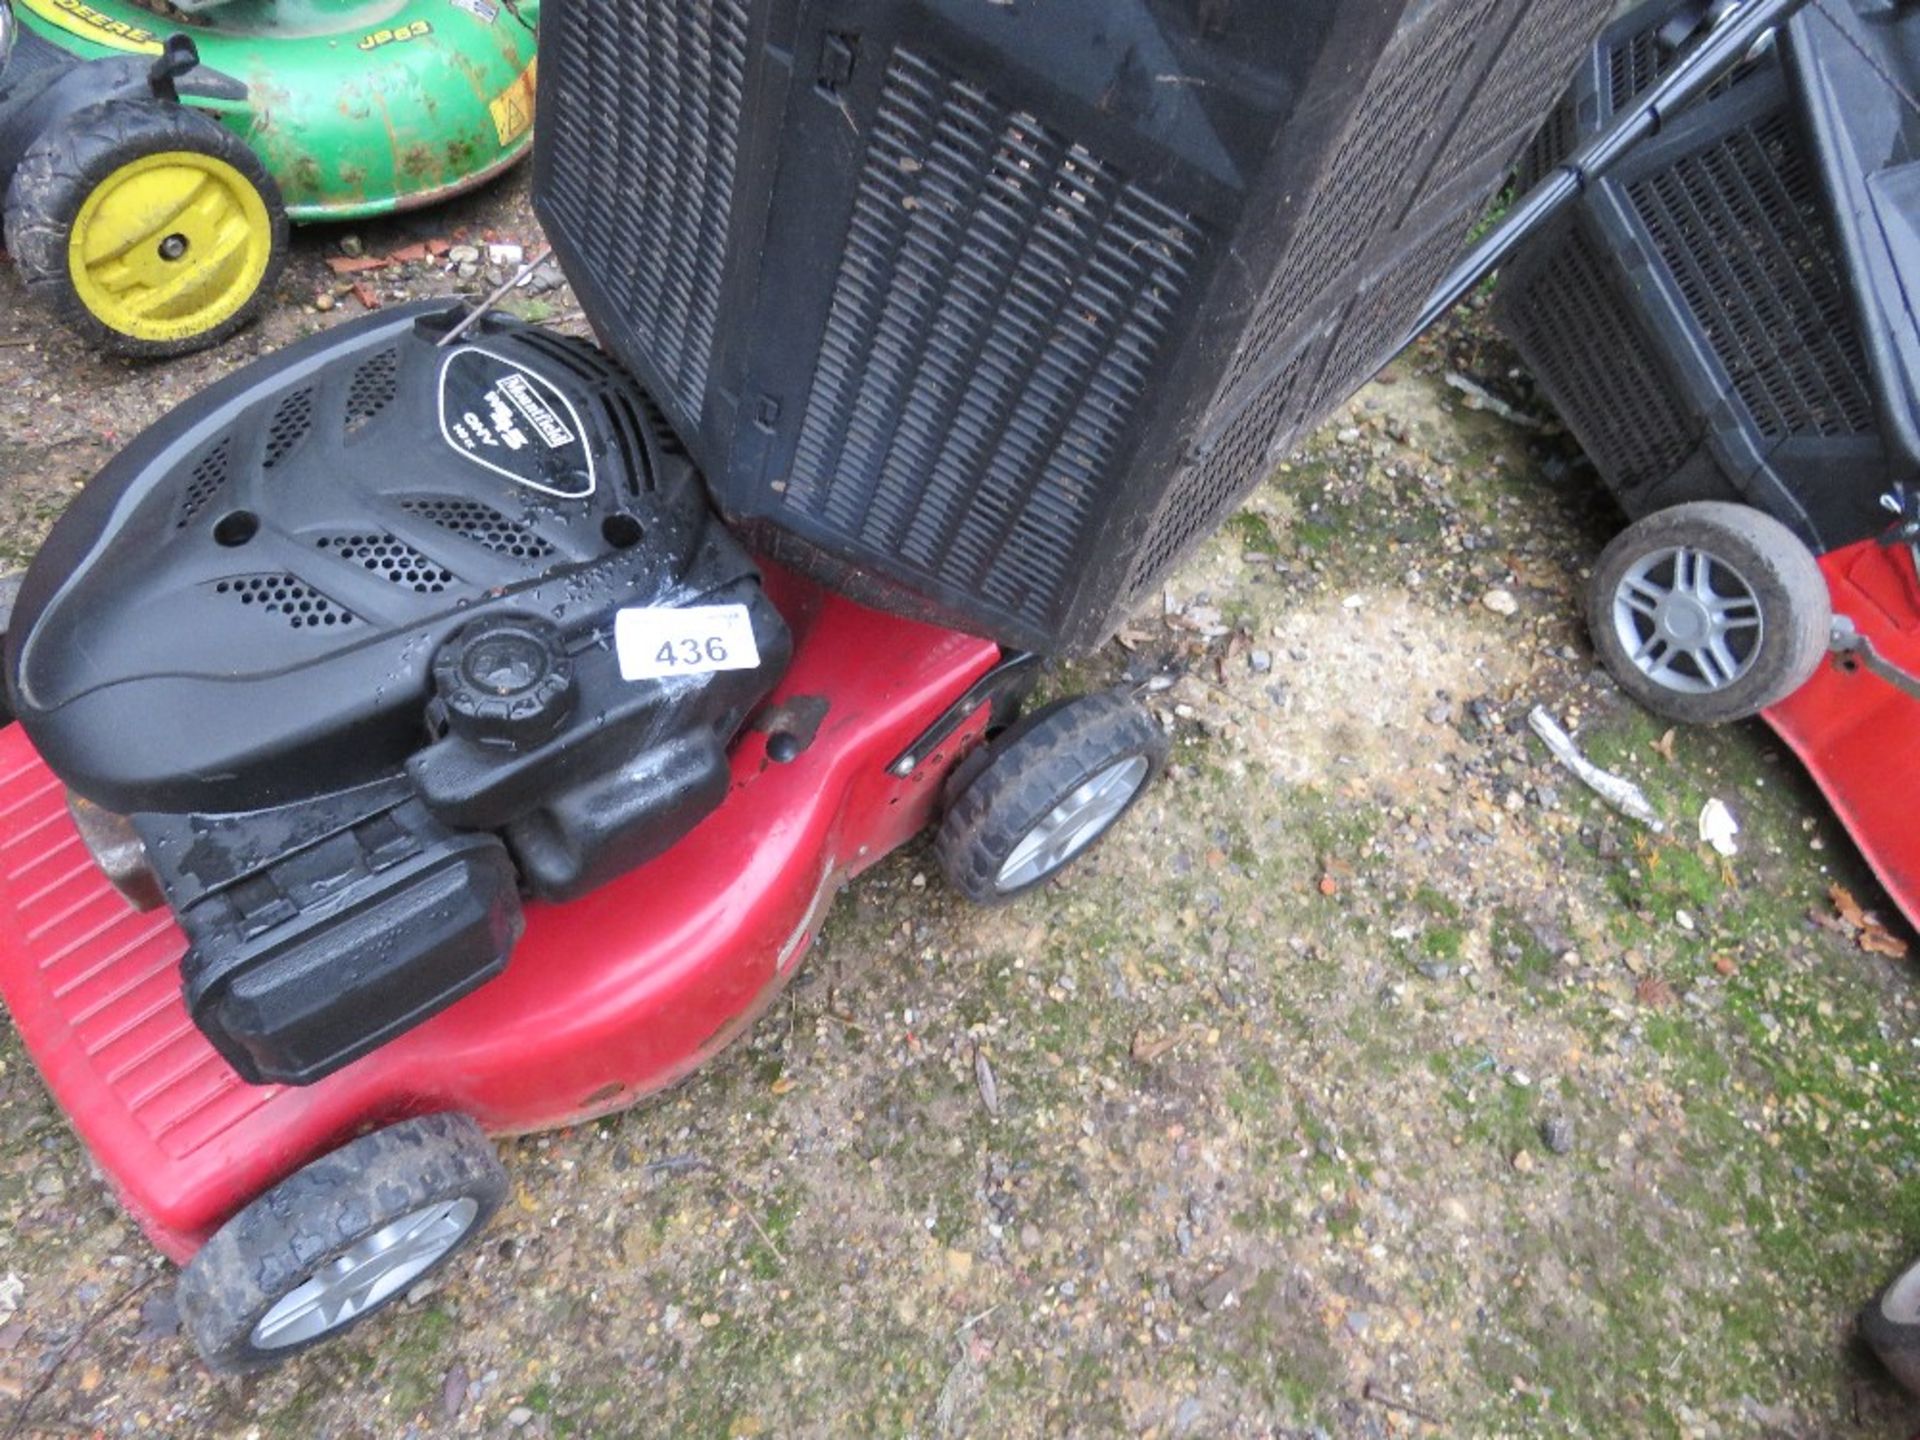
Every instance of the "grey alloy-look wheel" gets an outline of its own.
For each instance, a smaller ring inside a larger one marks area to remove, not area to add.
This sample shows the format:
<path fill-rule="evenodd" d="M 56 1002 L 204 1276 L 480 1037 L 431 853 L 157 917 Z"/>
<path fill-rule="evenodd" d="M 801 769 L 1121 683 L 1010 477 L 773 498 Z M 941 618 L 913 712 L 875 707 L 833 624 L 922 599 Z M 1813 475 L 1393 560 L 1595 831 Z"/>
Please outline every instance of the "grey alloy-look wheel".
<path fill-rule="evenodd" d="M 1045 883 L 1105 836 L 1139 798 L 1166 761 L 1168 740 L 1150 713 L 1130 696 L 1108 692 L 1080 697 L 1046 708 L 1008 733 L 992 750 L 990 759 L 955 798 L 936 836 L 936 852 L 946 876 L 962 894 L 980 903 L 1002 903 Z"/>
<path fill-rule="evenodd" d="M 1749 507 L 1722 502 L 1696 502 L 1656 512 L 1628 527 L 1603 551 L 1588 590 L 1588 621 L 1598 654 L 1615 680 L 1643 706 L 1664 718 L 1691 724 L 1712 724 L 1748 717 L 1785 698 L 1807 680 L 1827 650 L 1832 606 L 1818 563 L 1804 544 L 1777 520 Z"/>
<path fill-rule="evenodd" d="M 1920 1261 L 1915 1261 L 1893 1278 L 1861 1312 L 1859 1322 L 1861 1335 L 1890 1372 L 1913 1394 L 1920 1395 Z"/>
<path fill-rule="evenodd" d="M 246 1206 L 215 1234 L 184 1268 L 178 1291 L 181 1314 L 208 1367 L 223 1375 L 254 1372 L 341 1333 L 389 1304 L 446 1261 L 494 1212 L 506 1193 L 507 1179 L 492 1145 L 470 1118 L 440 1113 L 405 1121 L 361 1137 L 311 1163 Z"/>

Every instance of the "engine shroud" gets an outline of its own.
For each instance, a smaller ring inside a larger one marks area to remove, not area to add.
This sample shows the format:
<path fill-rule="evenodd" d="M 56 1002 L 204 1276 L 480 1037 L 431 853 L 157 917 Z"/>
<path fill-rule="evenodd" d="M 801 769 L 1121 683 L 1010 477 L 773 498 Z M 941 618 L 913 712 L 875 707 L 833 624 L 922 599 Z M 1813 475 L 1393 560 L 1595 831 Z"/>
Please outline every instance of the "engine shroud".
<path fill-rule="evenodd" d="M 216 1045 L 249 1080 L 312 1081 L 392 1037 L 499 972 L 521 927 L 521 893 L 567 900 L 661 852 L 725 797 L 727 743 L 785 669 L 792 643 L 751 558 L 716 520 L 699 477 L 633 381 L 592 347 L 518 322 L 492 318 L 444 349 L 437 344 L 460 312 L 427 304 L 344 325 L 247 368 L 166 417 L 113 459 L 58 523 L 24 583 L 9 631 L 5 673 L 15 712 L 44 757 L 78 797 L 131 820 L 192 943 L 183 968 L 190 1009 Z M 626 681 L 614 638 L 619 612 L 738 605 L 751 629 L 758 666 Z"/>

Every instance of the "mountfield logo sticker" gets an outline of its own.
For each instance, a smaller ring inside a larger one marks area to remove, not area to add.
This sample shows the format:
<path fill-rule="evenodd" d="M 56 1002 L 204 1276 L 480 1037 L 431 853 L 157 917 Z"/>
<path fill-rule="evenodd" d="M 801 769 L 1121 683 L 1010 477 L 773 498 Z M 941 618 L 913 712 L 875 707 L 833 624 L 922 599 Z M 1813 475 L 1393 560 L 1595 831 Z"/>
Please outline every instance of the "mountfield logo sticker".
<path fill-rule="evenodd" d="M 559 389 L 537 373 L 478 347 L 466 347 L 455 352 L 442 367 L 439 392 L 439 420 L 445 443 L 475 463 L 518 484 L 562 499 L 585 499 L 596 489 L 595 469 L 578 413 Z"/>

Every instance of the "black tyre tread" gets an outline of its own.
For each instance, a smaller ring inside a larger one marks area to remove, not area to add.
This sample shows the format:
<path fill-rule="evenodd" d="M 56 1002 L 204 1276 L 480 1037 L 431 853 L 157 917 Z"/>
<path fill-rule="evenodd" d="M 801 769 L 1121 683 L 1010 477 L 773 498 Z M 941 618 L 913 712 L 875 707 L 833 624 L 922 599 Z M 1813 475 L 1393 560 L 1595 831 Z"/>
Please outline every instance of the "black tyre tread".
<path fill-rule="evenodd" d="M 1913 1268 L 1909 1266 L 1888 1282 L 1861 1311 L 1857 1321 L 1860 1335 L 1892 1375 L 1912 1394 L 1920 1397 L 1920 1325 L 1902 1324 L 1888 1318 L 1882 1307 L 1882 1298 Z"/>
<path fill-rule="evenodd" d="M 1595 567 L 1585 598 L 1589 631 L 1602 663 L 1618 684 L 1643 707 L 1662 718 L 1693 725 L 1713 725 L 1748 718 L 1787 697 L 1807 681 L 1828 651 L 1832 607 L 1825 579 L 1812 552 L 1781 522 L 1750 506 L 1721 501 L 1695 501 L 1660 510 L 1630 525 L 1607 546 Z M 1638 672 L 1616 637 L 1610 619 L 1613 593 L 1622 575 L 1638 556 L 1679 542 L 1714 549 L 1735 565 L 1762 596 L 1767 626 L 1758 661 L 1745 677 L 1723 691 L 1703 696 L 1670 692 Z"/>
<path fill-rule="evenodd" d="M 251 1345 L 251 1330 L 268 1307 L 356 1238 L 432 1201 L 471 1195 L 480 1205 L 469 1238 L 483 1227 L 507 1194 L 508 1179 L 493 1145 L 469 1117 L 443 1112 L 405 1121 L 360 1137 L 314 1161 L 252 1201 L 215 1233 L 185 1267 L 178 1285 L 178 1309 L 208 1368 L 219 1374 L 245 1374 L 271 1366 L 307 1346 L 262 1352 Z M 462 1247 L 458 1245 L 420 1277 L 433 1273 Z M 312 1342 L 334 1338 L 350 1325 Z"/>
<path fill-rule="evenodd" d="M 12 613 L 22 584 L 25 578 L 25 572 L 8 572 L 0 575 L 0 652 L 4 651 L 4 643 L 11 624 Z M 0 726 L 11 724 L 14 720 L 4 676 L 0 676 Z"/>
<path fill-rule="evenodd" d="M 1165 764 L 1170 742 L 1151 714 L 1128 694 L 1110 691 L 1083 696 L 1036 711 L 996 744 L 990 761 L 954 800 L 936 835 L 935 854 L 948 880 L 967 898 L 981 904 L 1002 904 L 1051 879 L 1051 875 L 1009 892 L 994 884 L 1003 862 L 1026 833 L 1093 772 L 1129 755 L 1142 754 L 1149 758 L 1149 774 L 1127 808 L 1144 795 Z M 1102 835 L 1081 856 L 1101 844 Z"/>
<path fill-rule="evenodd" d="M 217 120 L 185 106 L 121 97 L 85 107 L 37 138 L 23 155 L 4 197 L 4 241 L 30 296 L 50 306 L 65 325 L 102 350 L 127 357 L 159 359 L 190 353 L 218 344 L 254 320 L 270 295 L 287 258 L 288 223 L 279 189 L 254 151 Z M 71 228 L 87 198 L 108 173 L 141 155 L 165 148 L 209 153 L 233 166 L 261 193 L 274 229 L 268 265 L 256 290 L 233 315 L 212 329 L 171 341 L 140 340 L 114 330 L 89 311 L 68 277 L 67 254 Z"/>

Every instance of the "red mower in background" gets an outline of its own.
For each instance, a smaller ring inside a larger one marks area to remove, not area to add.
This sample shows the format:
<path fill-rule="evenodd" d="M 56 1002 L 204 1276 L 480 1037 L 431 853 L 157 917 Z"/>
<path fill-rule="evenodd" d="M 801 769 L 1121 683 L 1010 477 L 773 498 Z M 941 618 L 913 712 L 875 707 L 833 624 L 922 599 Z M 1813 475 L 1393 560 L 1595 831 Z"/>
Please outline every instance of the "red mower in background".
<path fill-rule="evenodd" d="M 1908 798 L 1920 784 L 1920 492 L 1920 341 L 1906 288 L 1920 272 L 1920 193 L 1907 155 L 1920 127 L 1909 101 L 1920 15 L 1896 6 L 1809 6 L 1749 50 L 1707 91 L 1665 117 L 1657 134 L 1620 160 L 1556 221 L 1531 233 L 1503 269 L 1494 314 L 1632 521 L 1599 558 L 1586 601 L 1598 656 L 1628 694 L 1662 718 L 1700 725 L 1762 715 L 1799 756 L 1910 923 L 1920 929 L 1920 836 L 1910 823 Z M 1690 36 L 1714 26 L 1720 8 L 1689 0 L 1653 0 L 1603 33 L 1521 170 L 1524 184 L 1608 127 L 1674 69 Z"/>
<path fill-rule="evenodd" d="M 1710 89 L 1664 118 L 1658 135 L 1618 163 L 1556 222 L 1530 235 L 1502 274 L 1495 315 L 1631 520 L 1596 564 L 1586 601 L 1596 651 L 1620 686 L 1656 715 L 1690 724 L 1762 716 L 1798 756 L 1911 926 L 1920 931 L 1920 830 L 1912 818 L 1920 765 L 1920 339 L 1911 297 L 1920 271 L 1920 118 L 1911 97 L 1920 81 L 1920 10 L 1860 1 L 1810 6 L 1750 50 Z M 1549 170 L 1670 73 L 1688 36 L 1715 23 L 1715 7 L 1679 0 L 1654 0 L 1608 28 L 1530 153 L 1523 180 Z M 1920 1261 L 1893 1279 L 1860 1315 L 1860 1332 L 1898 1380 L 1920 1395 Z"/>
<path fill-rule="evenodd" d="M 1355 0 L 1309 7 L 1090 0 L 984 7 L 971 0 L 546 0 L 534 203 L 605 351 L 531 326 L 424 306 L 367 316 L 246 367 L 164 418 L 106 466 L 58 523 L 11 606 L 5 683 L 18 725 L 0 731 L 0 992 L 36 1065 L 132 1215 L 183 1271 L 180 1310 L 210 1366 L 246 1372 L 329 1338 L 398 1297 L 478 1230 L 507 1185 L 487 1137 L 611 1112 L 686 1074 L 748 1024 L 798 965 L 838 887 L 931 823 L 940 867 L 965 896 L 999 902 L 1044 884 L 1124 816 L 1166 757 L 1158 723 L 1126 695 L 1080 696 L 1014 719 L 1037 656 L 1092 650 L 1303 436 L 1443 306 L 1769 31 L 1794 0 L 1750 0 L 1560 167 L 1496 234 L 1462 258 L 1486 205 L 1612 8 L 1611 0 Z"/>

